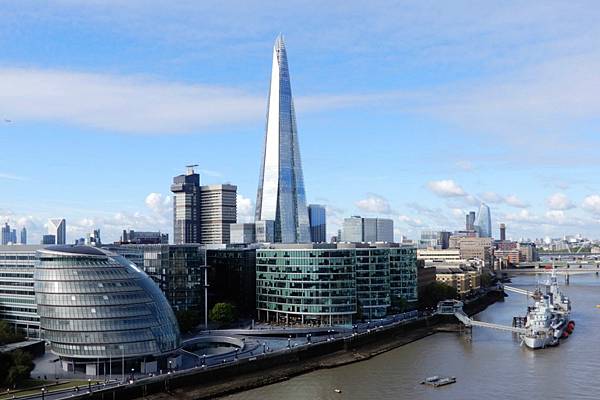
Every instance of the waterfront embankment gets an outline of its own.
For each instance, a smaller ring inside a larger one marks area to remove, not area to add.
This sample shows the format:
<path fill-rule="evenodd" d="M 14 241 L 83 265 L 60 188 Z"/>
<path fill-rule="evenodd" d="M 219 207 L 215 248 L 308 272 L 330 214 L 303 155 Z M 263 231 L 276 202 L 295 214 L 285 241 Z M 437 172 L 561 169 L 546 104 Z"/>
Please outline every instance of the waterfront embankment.
<path fill-rule="evenodd" d="M 133 384 L 104 390 L 85 395 L 86 398 L 109 399 L 129 399 L 141 397 L 154 400 L 170 399 L 174 398 L 194 400 L 211 399 L 283 381 L 298 375 L 324 368 L 333 368 L 365 360 L 436 333 L 439 326 L 454 322 L 453 317 L 443 316 L 432 316 L 406 323 L 378 328 L 368 332 L 341 339 L 301 346 L 285 351 L 270 353 L 207 369 L 197 368 L 172 374 L 143 379 Z M 471 315 L 481 311 L 504 296 L 499 292 L 490 292 L 465 306 L 465 311 Z"/>

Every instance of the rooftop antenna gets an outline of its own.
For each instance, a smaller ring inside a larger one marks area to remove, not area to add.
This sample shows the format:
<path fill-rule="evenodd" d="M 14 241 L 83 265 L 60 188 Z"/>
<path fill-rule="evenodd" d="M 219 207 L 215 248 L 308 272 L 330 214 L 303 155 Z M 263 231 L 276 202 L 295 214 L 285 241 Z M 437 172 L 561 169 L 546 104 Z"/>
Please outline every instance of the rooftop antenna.
<path fill-rule="evenodd" d="M 187 173 L 187 175 L 191 175 L 194 174 L 194 167 L 196 167 L 199 165 L 197 164 L 193 164 L 189 165 L 186 165 Z"/>

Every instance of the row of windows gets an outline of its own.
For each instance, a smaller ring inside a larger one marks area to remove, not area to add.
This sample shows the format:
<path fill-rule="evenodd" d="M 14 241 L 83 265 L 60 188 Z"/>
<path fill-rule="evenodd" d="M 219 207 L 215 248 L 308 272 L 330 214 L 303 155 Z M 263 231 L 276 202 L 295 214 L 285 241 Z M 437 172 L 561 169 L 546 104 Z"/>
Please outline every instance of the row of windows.
<path fill-rule="evenodd" d="M 101 318 L 110 318 L 135 317 L 145 315 L 150 315 L 150 311 L 145 305 L 139 306 L 100 307 L 53 307 L 42 305 L 38 305 L 38 313 L 42 317 L 78 319 Z"/>
<path fill-rule="evenodd" d="M 155 321 L 146 317 L 141 318 L 97 319 L 86 319 L 82 320 L 66 319 L 58 319 L 41 317 L 41 321 L 46 330 L 77 331 L 113 331 L 146 328 L 155 324 Z"/>
<path fill-rule="evenodd" d="M 48 294 L 38 293 L 37 298 L 38 303 L 42 305 L 54 305 L 58 306 L 63 305 L 67 305 L 71 306 L 76 305 L 122 305 L 129 304 L 146 303 L 151 301 L 150 297 L 140 290 L 134 292 L 130 292 L 123 294 L 89 295 Z"/>
<path fill-rule="evenodd" d="M 95 343 L 115 343 L 134 342 L 149 341 L 154 339 L 152 332 L 148 329 L 143 329 L 123 331 L 113 332 L 80 332 L 58 331 L 45 330 L 45 339 L 54 343 L 74 344 Z"/>
<path fill-rule="evenodd" d="M 118 345 L 86 345 L 68 344 L 52 343 L 51 346 L 52 350 L 61 355 L 66 356 L 85 356 L 107 358 L 111 356 L 116 359 L 122 356 L 127 357 L 142 354 L 153 354 L 158 352 L 158 348 L 155 341 L 147 341 L 149 342 L 135 343 L 126 343 Z"/>

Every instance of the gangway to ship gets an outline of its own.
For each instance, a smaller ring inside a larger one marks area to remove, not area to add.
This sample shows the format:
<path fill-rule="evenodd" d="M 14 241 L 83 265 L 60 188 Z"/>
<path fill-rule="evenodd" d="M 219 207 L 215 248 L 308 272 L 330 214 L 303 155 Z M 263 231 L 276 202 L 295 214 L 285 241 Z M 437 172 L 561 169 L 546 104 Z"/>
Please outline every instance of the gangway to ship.
<path fill-rule="evenodd" d="M 526 295 L 530 297 L 535 297 L 535 292 L 531 292 L 524 289 L 522 289 L 514 287 L 503 285 L 504 290 L 520 294 Z"/>
<path fill-rule="evenodd" d="M 453 315 L 462 323 L 466 326 L 469 327 L 475 326 L 511 332 L 521 334 L 526 334 L 527 330 L 523 328 L 509 326 L 473 320 L 463 311 L 463 302 L 456 300 L 445 300 L 438 303 L 437 314 L 446 315 Z"/>
<path fill-rule="evenodd" d="M 465 314 L 464 311 L 460 310 L 455 312 L 454 314 L 458 320 L 466 326 L 474 326 L 488 328 L 516 333 L 523 334 L 527 333 L 527 329 L 515 327 L 503 325 L 490 323 L 481 321 L 477 321 L 472 319 Z"/>

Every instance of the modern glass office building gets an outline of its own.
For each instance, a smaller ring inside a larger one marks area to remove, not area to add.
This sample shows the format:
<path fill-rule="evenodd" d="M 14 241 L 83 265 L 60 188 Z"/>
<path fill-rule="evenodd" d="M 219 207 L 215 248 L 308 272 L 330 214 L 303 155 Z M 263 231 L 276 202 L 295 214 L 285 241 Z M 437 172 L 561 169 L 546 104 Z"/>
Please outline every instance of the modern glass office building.
<path fill-rule="evenodd" d="M 323 205 L 315 204 L 310 204 L 308 207 L 310 230 L 311 242 L 316 243 L 322 243 L 326 242 L 326 210 Z"/>
<path fill-rule="evenodd" d="M 485 203 L 481 203 L 477 216 L 476 224 L 476 228 L 479 233 L 479 236 L 481 237 L 492 238 L 492 229 L 490 208 Z"/>
<path fill-rule="evenodd" d="M 267 249 L 258 249 L 256 257 L 256 282 L 258 319 L 281 324 L 324 325 L 350 325 L 356 312 L 355 249 L 321 249 L 307 247 L 303 248 Z"/>
<path fill-rule="evenodd" d="M 0 319 L 9 323 L 11 327 L 29 337 L 38 338 L 40 325 L 35 298 L 33 277 L 37 250 L 44 246 L 33 246 L 11 245 L 9 246 L 0 246 Z"/>
<path fill-rule="evenodd" d="M 134 245 L 127 244 L 123 245 L 110 245 L 105 248 L 124 257 L 138 266 L 158 285 L 174 311 L 193 310 L 204 312 L 204 270 L 206 266 L 206 251 L 201 245 L 193 244 L 170 245 L 166 244 L 140 244 Z"/>
<path fill-rule="evenodd" d="M 418 289 L 417 274 L 417 254 L 416 247 L 412 246 L 402 246 L 398 247 L 389 247 L 390 267 L 390 291 L 391 303 L 393 307 L 401 297 L 408 302 L 416 302 L 418 299 L 417 287 Z"/>
<path fill-rule="evenodd" d="M 180 346 L 180 335 L 174 313 L 157 285 L 138 267 L 123 257 L 99 248 L 84 246 L 52 246 L 38 250 L 34 276 L 37 309 L 44 338 L 50 343 L 52 352 L 60 357 L 63 369 L 70 371 L 82 371 L 89 375 L 97 375 L 121 370 L 121 365 L 131 366 L 134 361 L 157 362 L 159 366 L 166 363 L 165 358 Z"/>
<path fill-rule="evenodd" d="M 286 48 L 281 35 L 276 41 L 273 50 L 272 71 L 268 104 L 266 133 L 257 194 L 256 211 L 255 217 L 256 221 L 274 221 L 274 241 L 285 243 L 306 243 L 310 242 L 309 224 L 295 115 L 288 66 Z"/>
<path fill-rule="evenodd" d="M 384 317 L 387 313 L 390 306 L 390 250 L 387 248 L 356 248 L 356 283 L 358 307 L 363 317 L 369 319 Z"/>
<path fill-rule="evenodd" d="M 174 177 L 170 190 L 174 193 L 173 200 L 173 239 L 175 244 L 200 243 L 201 239 L 200 211 L 201 207 L 200 190 L 200 175 L 194 172 L 194 165 L 188 166 L 185 174 Z"/>

